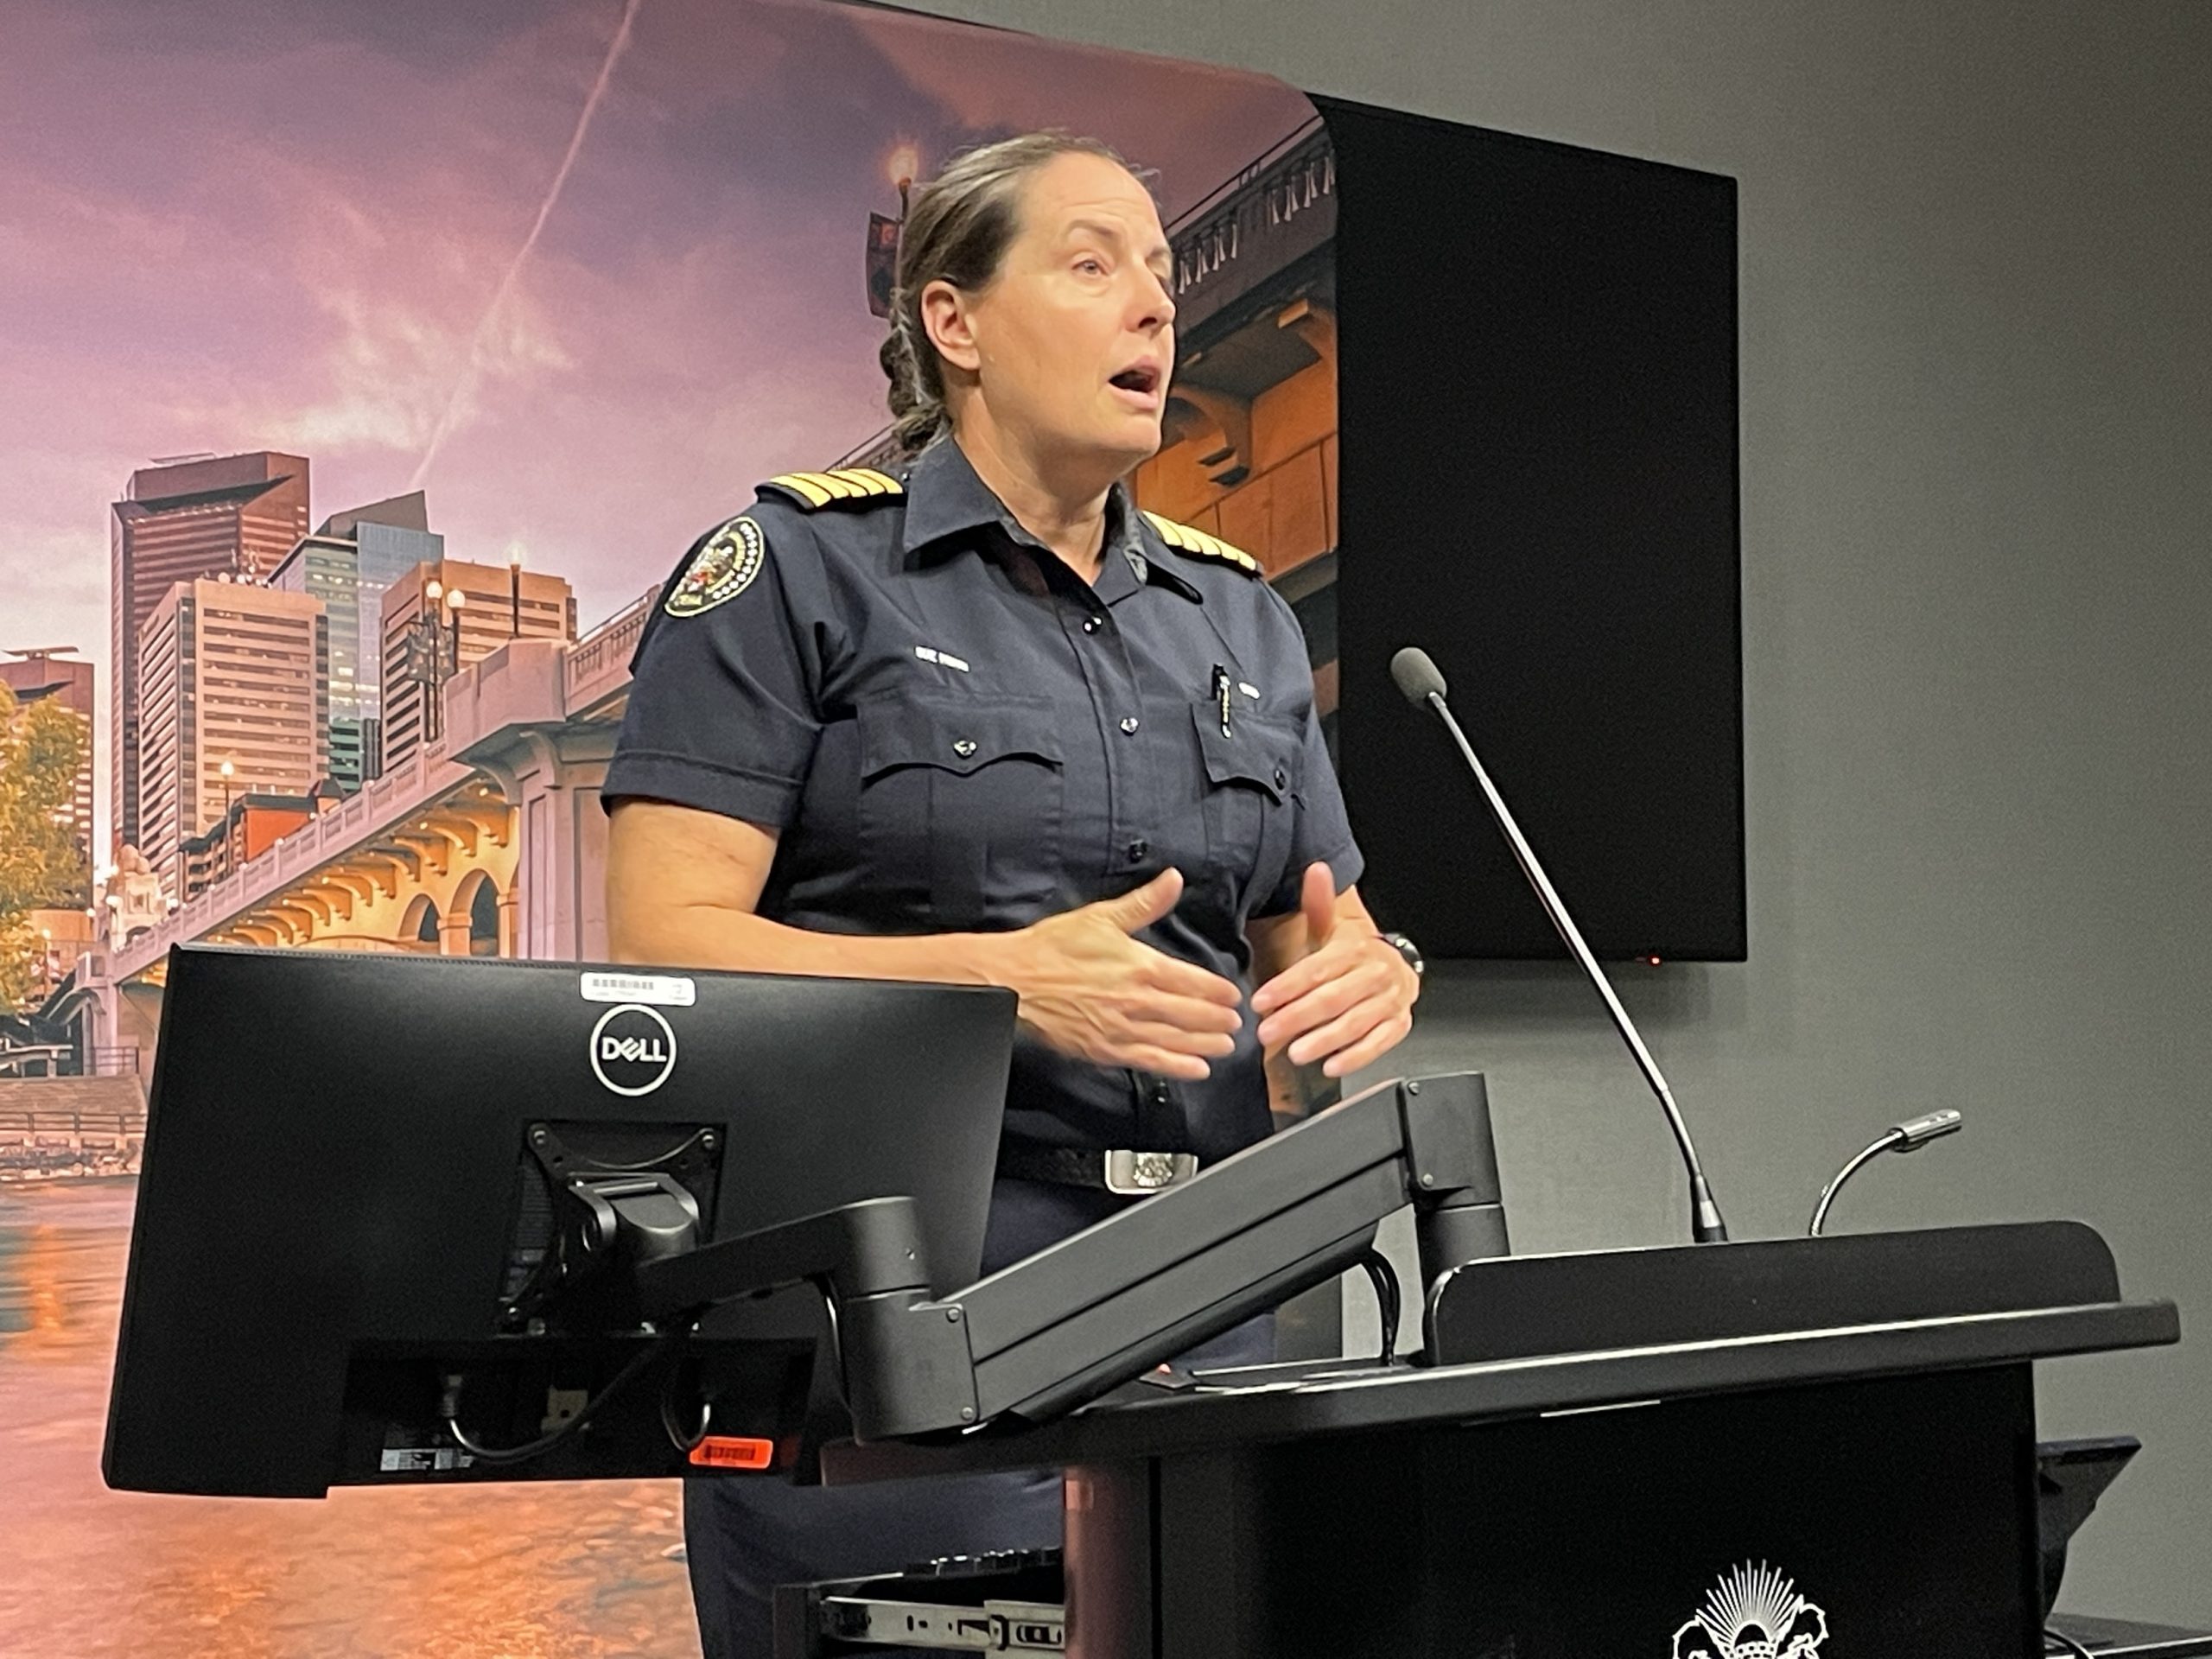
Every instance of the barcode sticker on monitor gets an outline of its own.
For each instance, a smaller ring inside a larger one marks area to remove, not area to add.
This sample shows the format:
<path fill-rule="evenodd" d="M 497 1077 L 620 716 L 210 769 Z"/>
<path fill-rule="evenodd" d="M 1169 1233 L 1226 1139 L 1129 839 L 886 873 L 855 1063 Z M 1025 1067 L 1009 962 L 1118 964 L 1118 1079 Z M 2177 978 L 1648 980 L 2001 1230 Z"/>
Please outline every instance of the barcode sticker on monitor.
<path fill-rule="evenodd" d="M 379 1467 L 381 1472 L 421 1474 L 440 1472 L 467 1468 L 475 1461 L 473 1458 L 454 1447 L 385 1447 L 380 1451 Z"/>
<path fill-rule="evenodd" d="M 634 1003 L 687 1007 L 696 1003 L 696 982 L 686 976 L 618 974 L 590 971 L 582 976 L 581 990 L 586 1001 L 610 1003 Z"/>

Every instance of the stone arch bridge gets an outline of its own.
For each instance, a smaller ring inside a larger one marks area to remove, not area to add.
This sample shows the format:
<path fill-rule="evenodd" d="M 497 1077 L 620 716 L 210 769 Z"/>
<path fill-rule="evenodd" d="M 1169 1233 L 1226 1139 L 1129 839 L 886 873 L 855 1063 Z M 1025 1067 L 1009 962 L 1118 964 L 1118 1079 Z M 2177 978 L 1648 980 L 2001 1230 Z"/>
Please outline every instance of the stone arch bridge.
<path fill-rule="evenodd" d="M 125 944 L 87 953 L 61 1015 L 77 1024 L 83 1052 L 126 1056 L 120 1067 L 149 1078 L 168 950 L 181 941 L 209 941 L 272 947 L 582 960 L 606 955 L 602 887 L 606 826 L 598 796 L 627 695 L 630 657 L 655 596 L 651 591 L 577 642 L 518 639 L 460 672 L 447 686 L 443 733 L 404 766 L 323 813 Z"/>

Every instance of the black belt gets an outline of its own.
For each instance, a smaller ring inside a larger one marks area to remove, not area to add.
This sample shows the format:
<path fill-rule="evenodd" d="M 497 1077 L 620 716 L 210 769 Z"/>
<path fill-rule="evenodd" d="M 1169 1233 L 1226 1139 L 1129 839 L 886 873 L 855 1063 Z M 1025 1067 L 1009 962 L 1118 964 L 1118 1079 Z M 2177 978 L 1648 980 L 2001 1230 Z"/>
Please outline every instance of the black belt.
<path fill-rule="evenodd" d="M 1000 1177 L 1082 1186 L 1128 1195 L 1144 1195 L 1184 1182 L 1198 1174 L 1200 1160 L 1192 1154 L 1135 1150 L 1013 1146 L 1001 1146 L 996 1167 Z"/>

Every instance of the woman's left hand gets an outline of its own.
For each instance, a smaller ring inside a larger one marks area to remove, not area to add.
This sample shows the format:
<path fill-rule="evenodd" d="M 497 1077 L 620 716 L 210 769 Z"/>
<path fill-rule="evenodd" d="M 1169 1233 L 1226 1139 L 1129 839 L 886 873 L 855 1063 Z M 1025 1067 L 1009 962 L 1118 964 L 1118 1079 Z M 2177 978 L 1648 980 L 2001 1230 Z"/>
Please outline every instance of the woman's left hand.
<path fill-rule="evenodd" d="M 1287 1058 L 1297 1065 L 1320 1061 L 1324 1075 L 1337 1078 L 1371 1063 L 1403 1039 L 1411 1029 L 1411 1009 L 1419 994 L 1419 978 L 1402 955 L 1364 919 L 1340 913 L 1332 875 L 1327 865 L 1316 862 L 1304 872 L 1300 907 L 1306 931 L 1307 954 L 1258 988 L 1251 1004 L 1262 1019 L 1257 1036 L 1269 1052 L 1287 1044 Z"/>

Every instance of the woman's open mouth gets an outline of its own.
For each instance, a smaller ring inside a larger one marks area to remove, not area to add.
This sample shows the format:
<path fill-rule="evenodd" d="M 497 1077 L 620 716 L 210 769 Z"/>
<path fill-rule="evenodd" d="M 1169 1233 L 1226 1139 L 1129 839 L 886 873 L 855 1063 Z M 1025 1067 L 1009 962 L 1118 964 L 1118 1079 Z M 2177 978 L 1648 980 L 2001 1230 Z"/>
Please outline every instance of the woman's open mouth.
<path fill-rule="evenodd" d="M 1162 378 L 1158 366 L 1147 364 L 1139 364 L 1128 368 L 1111 377 L 1109 383 L 1116 390 L 1150 408 L 1158 407 Z"/>

